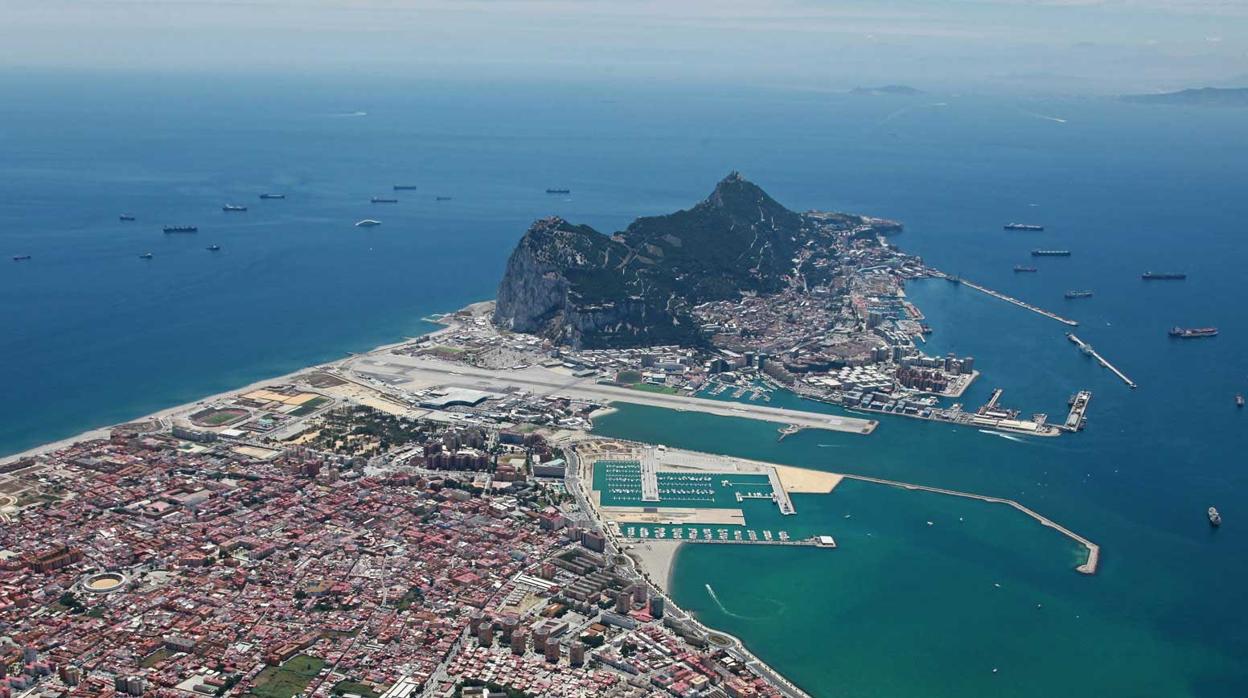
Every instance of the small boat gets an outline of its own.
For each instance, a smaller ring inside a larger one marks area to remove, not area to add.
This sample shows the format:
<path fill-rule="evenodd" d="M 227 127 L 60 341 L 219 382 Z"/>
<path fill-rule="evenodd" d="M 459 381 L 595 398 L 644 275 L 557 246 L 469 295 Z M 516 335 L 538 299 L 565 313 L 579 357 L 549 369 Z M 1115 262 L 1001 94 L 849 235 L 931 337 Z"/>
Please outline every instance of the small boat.
<path fill-rule="evenodd" d="M 286 198 L 286 194 L 272 193 L 264 193 L 259 195 L 259 198 L 263 200 L 281 200 Z"/>
<path fill-rule="evenodd" d="M 1240 393 L 1235 395 L 1235 400 L 1236 406 L 1240 408 L 1244 407 L 1245 403 L 1245 399 L 1244 394 Z"/>
<path fill-rule="evenodd" d="M 377 197 L 375 196 L 370 199 L 371 203 L 378 204 L 384 203 L 387 204 L 394 203 L 398 203 L 399 200 L 396 198 L 391 198 Z"/>
<path fill-rule="evenodd" d="M 123 222 L 135 221 L 136 220 L 135 216 L 127 214 L 121 214 L 118 219 Z"/>
<path fill-rule="evenodd" d="M 1221 525 L 1222 519 L 1218 510 L 1214 507 L 1209 507 L 1207 513 L 1209 521 L 1212 526 L 1217 527 Z"/>
<path fill-rule="evenodd" d="M 212 252 L 218 251 L 221 249 L 220 245 L 214 244 L 210 245 L 206 248 L 209 251 L 214 251 Z"/>
<path fill-rule="evenodd" d="M 548 188 L 545 190 L 547 194 L 570 194 L 571 190 L 567 188 Z"/>
<path fill-rule="evenodd" d="M 246 212 L 248 207 L 240 205 L 235 205 L 227 204 L 222 207 L 223 212 Z"/>
<path fill-rule="evenodd" d="M 163 232 L 167 234 L 182 233 L 196 233 L 198 230 L 197 226 L 191 225 L 175 225 L 171 226 L 163 226 Z"/>
<path fill-rule="evenodd" d="M 1089 290 L 1070 290 L 1065 293 L 1065 299 L 1074 299 L 1089 298 L 1093 296 L 1093 292 Z"/>
<path fill-rule="evenodd" d="M 452 200 L 452 197 L 448 196 L 436 196 L 435 199 L 437 201 L 448 201 Z"/>
<path fill-rule="evenodd" d="M 1012 269 L 1016 273 L 1033 273 L 1038 271 L 1037 267 L 1029 266 L 1017 265 Z"/>
<path fill-rule="evenodd" d="M 381 225 L 381 221 L 373 219 L 364 219 L 359 221 L 354 224 L 357 227 L 373 227 Z"/>
<path fill-rule="evenodd" d="M 149 260 L 153 258 L 153 254 L 149 252 L 141 254 L 140 253 L 139 258 L 142 259 Z"/>
<path fill-rule="evenodd" d="M 1157 272 L 1147 271 L 1140 276 L 1144 280 L 1186 280 L 1186 273 L 1162 272 Z"/>
<path fill-rule="evenodd" d="M 16 262 L 30 260 L 32 255 L 17 255 L 12 257 L 12 260 Z"/>
<path fill-rule="evenodd" d="M 393 191 L 408 191 L 417 189 L 417 185 L 404 185 L 397 184 L 393 185 Z"/>

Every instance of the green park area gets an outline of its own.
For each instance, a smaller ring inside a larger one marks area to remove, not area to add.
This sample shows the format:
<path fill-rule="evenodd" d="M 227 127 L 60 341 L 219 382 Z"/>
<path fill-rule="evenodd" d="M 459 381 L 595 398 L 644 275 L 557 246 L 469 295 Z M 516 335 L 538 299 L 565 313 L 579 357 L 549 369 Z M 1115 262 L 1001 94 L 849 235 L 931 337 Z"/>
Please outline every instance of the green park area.
<path fill-rule="evenodd" d="M 325 665 L 325 660 L 304 655 L 296 655 L 280 666 L 268 666 L 257 677 L 251 695 L 260 698 L 289 698 L 304 691 Z"/>

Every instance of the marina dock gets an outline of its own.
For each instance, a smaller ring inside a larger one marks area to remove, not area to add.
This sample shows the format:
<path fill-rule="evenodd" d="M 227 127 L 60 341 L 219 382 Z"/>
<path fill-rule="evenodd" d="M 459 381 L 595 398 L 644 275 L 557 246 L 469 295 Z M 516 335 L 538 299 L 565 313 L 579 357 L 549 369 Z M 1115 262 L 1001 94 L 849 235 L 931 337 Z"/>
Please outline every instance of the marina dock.
<path fill-rule="evenodd" d="M 775 468 L 767 468 L 768 478 L 773 491 L 773 495 L 778 506 L 779 510 L 782 515 L 791 515 L 796 513 L 794 507 L 788 493 L 784 487 Z"/>
<path fill-rule="evenodd" d="M 640 460 L 641 500 L 647 502 L 660 502 L 660 497 L 657 476 L 658 463 L 654 447 L 647 447 L 641 454 Z"/>
<path fill-rule="evenodd" d="M 1089 344 L 1085 342 L 1072 333 L 1066 333 L 1068 339 L 1087 355 L 1095 359 L 1105 368 L 1112 372 L 1126 384 L 1129 388 L 1134 389 L 1138 388 L 1137 384 L 1128 377 L 1100 354 Z"/>
<path fill-rule="evenodd" d="M 1099 545 L 1023 505 L 1014 500 L 908 483 L 858 475 L 843 474 L 843 478 L 875 483 L 911 490 L 916 490 L 967 498 L 992 503 L 1006 504 L 1034 519 L 1043 525 L 1056 530 L 1084 546 L 1088 553 L 1086 562 L 1076 567 L 1077 572 L 1090 575 L 1095 574 L 1099 561 Z"/>
<path fill-rule="evenodd" d="M 1072 327 L 1080 325 L 1077 321 L 1068 319 L 1021 300 L 956 276 L 950 276 L 946 274 L 944 278 L 954 283 L 958 283 L 991 296 L 1018 306 Z"/>

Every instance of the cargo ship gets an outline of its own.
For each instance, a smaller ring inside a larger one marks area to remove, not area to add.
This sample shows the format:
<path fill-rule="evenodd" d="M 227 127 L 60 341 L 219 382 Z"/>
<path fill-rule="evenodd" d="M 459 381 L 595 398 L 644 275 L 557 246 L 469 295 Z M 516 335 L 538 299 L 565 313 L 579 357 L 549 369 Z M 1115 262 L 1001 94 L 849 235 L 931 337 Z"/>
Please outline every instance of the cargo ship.
<path fill-rule="evenodd" d="M 246 212 L 248 207 L 240 205 L 233 205 L 227 204 L 222 207 L 222 210 L 226 212 Z"/>
<path fill-rule="evenodd" d="M 1140 276 L 1144 280 L 1182 280 L 1186 279 L 1186 273 L 1172 273 L 1147 271 Z"/>
<path fill-rule="evenodd" d="M 123 222 L 135 221 L 135 216 L 127 214 L 121 214 L 118 219 Z"/>
<path fill-rule="evenodd" d="M 141 254 L 140 253 L 139 258 L 142 259 L 149 260 L 153 258 L 153 254 L 149 252 Z"/>
<path fill-rule="evenodd" d="M 281 200 L 286 198 L 286 194 L 270 193 L 264 193 L 260 194 L 259 198 L 263 200 Z"/>
<path fill-rule="evenodd" d="M 213 245 L 209 245 L 206 249 L 209 251 L 218 251 L 222 248 L 220 246 L 216 244 L 211 244 Z"/>
<path fill-rule="evenodd" d="M 1217 327 L 1195 328 L 1184 328 L 1176 326 L 1169 329 L 1169 336 L 1177 338 L 1197 338 L 1214 337 L 1219 333 Z"/>
<path fill-rule="evenodd" d="M 1222 521 L 1220 514 L 1215 507 L 1208 507 L 1207 514 L 1210 524 L 1215 527 L 1220 526 Z"/>
<path fill-rule="evenodd" d="M 1012 269 L 1016 273 L 1033 273 L 1039 271 L 1036 267 L 1017 265 Z"/>
<path fill-rule="evenodd" d="M 545 190 L 547 194 L 570 194 L 570 189 L 564 188 L 548 188 Z"/>
<path fill-rule="evenodd" d="M 383 204 L 398 203 L 399 200 L 396 198 L 391 198 L 377 197 L 375 196 L 370 199 L 371 203 L 378 204 Z"/>
<path fill-rule="evenodd" d="M 1093 296 L 1093 292 L 1090 290 L 1069 290 L 1063 295 L 1067 299 L 1076 299 L 1089 298 Z"/>
<path fill-rule="evenodd" d="M 393 186 L 393 191 L 405 191 L 414 190 L 418 189 L 416 185 L 401 185 L 397 184 Z"/>
<path fill-rule="evenodd" d="M 177 225 L 173 226 L 163 226 L 163 232 L 167 234 L 176 233 L 196 233 L 198 230 L 197 226 L 191 225 Z"/>
<path fill-rule="evenodd" d="M 1013 223 L 1009 223 L 1003 226 L 1003 230 L 1026 231 L 1043 231 L 1045 226 L 1033 224 Z"/>
<path fill-rule="evenodd" d="M 373 219 L 364 219 L 355 223 L 355 227 L 373 227 L 381 225 L 380 221 Z"/>
<path fill-rule="evenodd" d="M 1030 254 L 1034 257 L 1067 257 L 1071 256 L 1071 252 L 1068 250 L 1057 250 L 1033 249 Z"/>
<path fill-rule="evenodd" d="M 31 255 L 17 255 L 12 257 L 12 260 L 16 262 L 29 260 L 32 258 Z"/>

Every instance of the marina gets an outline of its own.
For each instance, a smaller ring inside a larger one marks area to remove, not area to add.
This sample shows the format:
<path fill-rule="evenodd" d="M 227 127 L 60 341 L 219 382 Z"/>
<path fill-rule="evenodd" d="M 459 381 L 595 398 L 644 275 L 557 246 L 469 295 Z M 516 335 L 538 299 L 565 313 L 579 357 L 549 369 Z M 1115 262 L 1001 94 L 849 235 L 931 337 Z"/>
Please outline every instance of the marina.
<path fill-rule="evenodd" d="M 1112 372 L 1126 384 L 1129 388 L 1134 389 L 1138 387 L 1137 384 L 1095 350 L 1091 345 L 1085 342 L 1072 333 L 1066 333 L 1067 338 L 1079 348 L 1084 354 L 1093 358 L 1105 368 Z"/>

